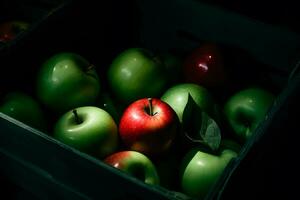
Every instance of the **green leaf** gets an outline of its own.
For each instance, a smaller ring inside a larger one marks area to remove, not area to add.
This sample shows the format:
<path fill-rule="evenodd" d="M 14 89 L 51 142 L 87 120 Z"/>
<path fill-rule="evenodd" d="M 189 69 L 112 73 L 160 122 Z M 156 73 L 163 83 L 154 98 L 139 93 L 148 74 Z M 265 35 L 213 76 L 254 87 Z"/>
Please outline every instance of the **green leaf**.
<path fill-rule="evenodd" d="M 210 117 L 204 112 L 202 112 L 202 126 L 200 130 L 200 134 L 205 143 L 214 151 L 218 149 L 220 145 L 221 141 L 221 133 L 220 129 L 215 120 L 214 120 Z"/>
<path fill-rule="evenodd" d="M 188 94 L 188 100 L 183 113 L 183 117 L 182 121 L 183 127 L 185 134 L 185 136 L 190 142 L 195 143 L 205 144 L 206 145 L 214 151 L 218 149 L 220 145 L 221 141 L 221 132 L 219 127 L 215 120 L 213 119 L 205 112 L 198 106 L 190 94 Z"/>
<path fill-rule="evenodd" d="M 200 136 L 197 131 L 201 129 L 202 114 L 202 110 L 201 109 L 196 103 L 190 94 L 189 92 L 188 96 L 188 100 L 183 112 L 182 123 L 184 131 L 186 132 L 192 141 L 201 139 Z"/>

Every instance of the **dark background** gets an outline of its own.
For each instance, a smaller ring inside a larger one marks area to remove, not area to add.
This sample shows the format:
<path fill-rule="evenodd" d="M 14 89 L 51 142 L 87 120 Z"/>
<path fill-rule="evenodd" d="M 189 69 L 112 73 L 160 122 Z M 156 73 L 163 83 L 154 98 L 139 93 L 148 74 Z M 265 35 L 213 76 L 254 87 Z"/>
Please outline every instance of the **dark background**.
<path fill-rule="evenodd" d="M 290 29 L 299 33 L 300 31 L 299 22 L 300 16 L 299 12 L 299 8 L 297 5 L 297 1 L 290 0 L 284 1 L 273 1 L 251 0 L 242 0 L 244 1 L 236 0 L 197 0 L 204 2 L 224 8 L 233 11 L 242 15 L 246 15 L 253 19 L 280 26 Z"/>

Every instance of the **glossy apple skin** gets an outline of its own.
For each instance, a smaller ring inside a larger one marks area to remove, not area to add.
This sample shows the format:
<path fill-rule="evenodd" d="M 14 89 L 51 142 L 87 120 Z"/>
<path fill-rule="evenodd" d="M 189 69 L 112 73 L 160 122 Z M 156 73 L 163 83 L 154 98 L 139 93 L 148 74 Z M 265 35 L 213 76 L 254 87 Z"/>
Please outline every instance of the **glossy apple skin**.
<path fill-rule="evenodd" d="M 270 92 L 260 88 L 247 88 L 236 93 L 228 99 L 224 106 L 224 113 L 229 125 L 233 130 L 237 137 L 243 141 L 245 141 L 250 138 L 253 132 L 264 119 L 268 111 L 275 100 L 275 96 Z"/>
<path fill-rule="evenodd" d="M 100 92 L 100 82 L 98 76 L 94 67 L 84 58 L 77 54 L 68 52 L 60 53 L 53 56 L 46 61 L 42 66 L 39 72 L 37 80 L 37 95 L 41 101 L 50 109 L 60 114 L 68 111 L 73 108 L 84 106 L 88 106 L 93 105 Z"/>
<path fill-rule="evenodd" d="M 222 149 L 219 153 L 214 154 L 210 153 L 204 151 L 200 148 L 195 147 L 188 152 L 184 157 L 182 161 L 181 167 L 181 186 L 184 193 L 190 196 L 195 198 L 204 199 L 210 190 L 213 185 L 218 181 L 224 170 L 230 161 L 232 159 L 237 157 L 238 153 L 233 150 L 226 148 Z"/>
<path fill-rule="evenodd" d="M 118 55 L 113 61 L 111 65 L 108 70 L 108 82 L 111 89 L 113 93 L 117 98 L 120 101 L 128 105 L 134 101 L 142 98 L 151 97 L 158 97 L 163 91 L 165 87 L 166 83 L 166 75 L 165 68 L 162 61 L 150 51 L 145 49 L 139 48 L 131 48 L 127 49 Z"/>
<path fill-rule="evenodd" d="M 173 108 L 182 124 L 182 120 L 184 109 L 188 101 L 188 95 L 190 94 L 194 100 L 197 105 L 211 116 L 215 116 L 216 115 L 214 99 L 207 89 L 203 87 L 196 84 L 190 83 L 182 83 L 173 86 L 165 91 L 163 95 L 161 96 L 161 100 L 165 102 L 171 106 Z"/>
<path fill-rule="evenodd" d="M 98 158 L 102 158 L 110 154 L 116 150 L 118 145 L 118 133 L 117 126 L 115 122 L 108 112 L 104 110 L 97 107 L 89 106 L 83 106 L 75 109 L 80 120 L 80 122 L 78 123 L 72 110 L 64 114 L 60 118 L 56 123 L 54 129 L 54 138 L 60 141 L 81 151 L 89 154 L 94 156 Z"/>
<path fill-rule="evenodd" d="M 207 43 L 194 50 L 188 55 L 184 61 L 183 65 L 183 69 L 185 81 L 198 84 L 203 86 L 207 88 L 213 88 L 221 85 L 225 82 L 226 76 L 223 58 L 217 46 L 217 45 L 211 43 Z"/>
<path fill-rule="evenodd" d="M 27 30 L 29 26 L 29 24 L 25 22 L 21 21 L 7 21 L 7 22 L 0 24 L 0 42 L 8 42 L 14 39 L 15 39 L 16 36 L 23 31 Z"/>
<path fill-rule="evenodd" d="M 158 185 L 160 181 L 156 168 L 150 159 L 145 155 L 139 152 L 135 151 L 121 151 L 113 154 L 104 159 L 104 162 L 129 174 L 136 178 L 137 178 L 144 182 L 148 184 Z"/>
<path fill-rule="evenodd" d="M 125 110 L 120 120 L 119 129 L 119 134 L 122 141 L 129 149 L 141 152 L 147 155 L 159 155 L 167 152 L 170 148 L 177 134 L 178 124 L 178 119 L 176 114 L 172 108 L 167 104 L 159 99 L 153 98 L 152 99 L 153 115 L 149 114 L 149 102 L 148 98 L 144 98 L 136 101 L 129 105 Z"/>
<path fill-rule="evenodd" d="M 42 131 L 46 131 L 47 129 L 45 116 L 41 107 L 37 100 L 30 96 L 22 92 L 15 91 L 17 92 L 12 92 L 7 94 L 2 101 L 2 103 L 0 106 L 0 112 L 1 112 L 34 128 L 38 129 Z"/>

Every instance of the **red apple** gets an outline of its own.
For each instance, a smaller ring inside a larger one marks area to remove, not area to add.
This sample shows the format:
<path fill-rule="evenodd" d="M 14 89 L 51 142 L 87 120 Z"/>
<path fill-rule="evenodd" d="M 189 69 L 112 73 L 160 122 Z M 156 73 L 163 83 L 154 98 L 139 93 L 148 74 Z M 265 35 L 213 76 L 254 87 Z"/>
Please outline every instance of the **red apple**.
<path fill-rule="evenodd" d="M 171 146 L 175 138 L 178 129 L 179 121 L 177 116 L 174 110 L 166 103 L 156 98 L 144 98 L 136 101 L 129 105 L 125 110 L 120 120 L 119 129 L 119 133 L 122 141 L 129 149 L 141 152 L 147 155 L 158 155 L 163 153 L 167 151 Z"/>
<path fill-rule="evenodd" d="M 104 159 L 104 164 L 105 163 L 123 171 L 144 182 L 148 184 L 159 184 L 159 177 L 155 166 L 149 158 L 145 155 L 139 152 L 133 151 L 122 151 L 114 153 L 113 154 Z"/>
<path fill-rule="evenodd" d="M 184 61 L 183 65 L 184 79 L 188 82 L 195 83 L 201 85 L 205 87 L 210 88 L 216 87 L 222 85 L 224 82 L 226 77 L 225 73 L 223 60 L 222 55 L 218 48 L 215 44 L 207 43 L 194 50 L 188 55 Z"/>

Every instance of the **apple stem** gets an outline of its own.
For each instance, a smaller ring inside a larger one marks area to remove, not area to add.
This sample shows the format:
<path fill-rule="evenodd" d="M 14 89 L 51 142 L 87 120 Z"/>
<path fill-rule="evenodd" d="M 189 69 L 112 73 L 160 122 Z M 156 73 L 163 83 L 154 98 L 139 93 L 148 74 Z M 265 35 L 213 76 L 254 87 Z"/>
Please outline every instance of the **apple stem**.
<path fill-rule="evenodd" d="M 149 108 L 149 115 L 152 116 L 153 116 L 153 109 L 152 102 L 152 98 L 148 98 Z"/>
<path fill-rule="evenodd" d="M 79 117 L 76 109 L 75 109 L 72 111 L 75 117 L 75 120 L 77 124 L 81 124 L 82 122 Z"/>

